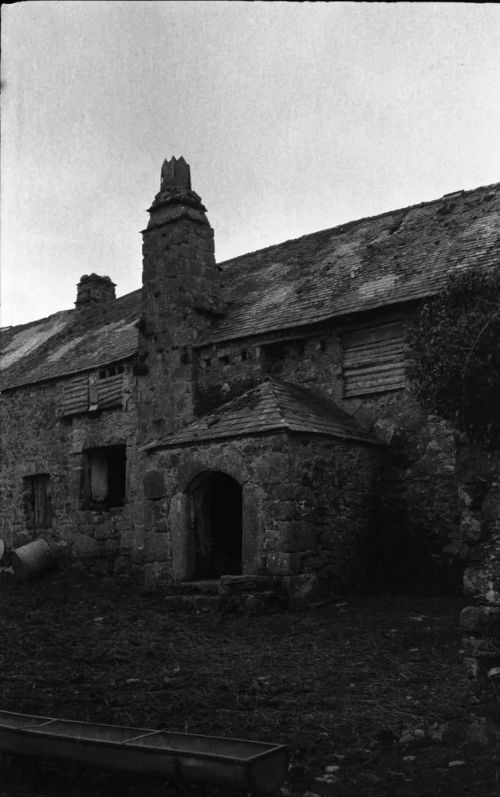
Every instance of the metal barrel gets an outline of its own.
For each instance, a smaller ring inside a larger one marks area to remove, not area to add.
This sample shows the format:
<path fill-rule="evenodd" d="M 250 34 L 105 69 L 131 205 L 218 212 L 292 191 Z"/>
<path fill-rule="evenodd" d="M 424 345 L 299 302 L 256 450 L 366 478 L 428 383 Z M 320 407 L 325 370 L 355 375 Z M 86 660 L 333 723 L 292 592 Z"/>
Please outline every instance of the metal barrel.
<path fill-rule="evenodd" d="M 55 556 L 46 542 L 42 539 L 38 539 L 12 551 L 11 556 L 11 564 L 16 578 L 21 581 L 26 581 L 34 579 L 53 569 L 56 565 L 57 561 Z"/>

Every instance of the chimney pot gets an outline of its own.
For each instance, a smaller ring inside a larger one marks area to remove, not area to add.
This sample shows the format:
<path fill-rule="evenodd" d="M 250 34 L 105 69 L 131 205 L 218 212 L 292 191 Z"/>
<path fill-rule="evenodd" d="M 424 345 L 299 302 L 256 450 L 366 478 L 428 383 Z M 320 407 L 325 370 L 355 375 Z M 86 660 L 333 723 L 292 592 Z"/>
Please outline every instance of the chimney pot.
<path fill-rule="evenodd" d="M 173 186 L 186 189 L 191 191 L 190 167 L 182 156 L 179 158 L 172 157 L 170 161 L 164 160 L 161 171 L 161 191 L 164 191 Z"/>

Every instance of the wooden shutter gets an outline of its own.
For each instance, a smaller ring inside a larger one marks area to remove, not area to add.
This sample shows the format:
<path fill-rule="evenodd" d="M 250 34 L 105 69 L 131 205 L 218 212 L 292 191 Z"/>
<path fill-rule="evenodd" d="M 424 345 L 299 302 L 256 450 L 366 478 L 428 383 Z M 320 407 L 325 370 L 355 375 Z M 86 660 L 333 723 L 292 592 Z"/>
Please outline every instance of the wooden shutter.
<path fill-rule="evenodd" d="M 399 389 L 405 387 L 404 350 L 405 328 L 401 321 L 357 330 L 342 335 L 343 357 L 344 397 L 350 397 Z"/>
<path fill-rule="evenodd" d="M 89 410 L 105 409 L 122 405 L 123 397 L 123 374 L 121 373 L 110 377 L 98 379 L 93 375 L 86 374 L 73 379 L 64 386 L 62 412 L 63 416 L 89 412 Z"/>
<path fill-rule="evenodd" d="M 48 476 L 38 476 L 33 479 L 34 505 L 34 511 L 35 527 L 40 528 L 46 528 L 48 524 L 47 499 Z"/>
<path fill-rule="evenodd" d="M 64 385 L 62 414 L 66 416 L 83 412 L 87 412 L 89 399 L 88 392 L 88 383 L 89 381 L 87 373 L 85 375 L 77 377 Z"/>
<path fill-rule="evenodd" d="M 102 379 L 96 380 L 97 394 L 97 401 L 99 409 L 109 408 L 122 405 L 123 391 L 123 374 L 122 373 Z"/>

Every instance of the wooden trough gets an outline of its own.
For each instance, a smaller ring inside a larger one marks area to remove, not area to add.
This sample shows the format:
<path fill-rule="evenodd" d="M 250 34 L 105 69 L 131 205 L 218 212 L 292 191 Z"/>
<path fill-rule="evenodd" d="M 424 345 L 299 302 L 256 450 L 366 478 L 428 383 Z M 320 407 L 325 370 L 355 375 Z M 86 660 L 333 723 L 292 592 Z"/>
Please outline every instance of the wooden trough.
<path fill-rule="evenodd" d="M 223 787 L 265 795 L 275 792 L 284 779 L 287 769 L 288 755 L 286 746 L 255 741 L 187 734 L 166 731 L 83 722 L 0 711 L 0 750 L 22 754 L 64 758 L 105 768 L 155 775 L 163 775 L 175 780 Z"/>

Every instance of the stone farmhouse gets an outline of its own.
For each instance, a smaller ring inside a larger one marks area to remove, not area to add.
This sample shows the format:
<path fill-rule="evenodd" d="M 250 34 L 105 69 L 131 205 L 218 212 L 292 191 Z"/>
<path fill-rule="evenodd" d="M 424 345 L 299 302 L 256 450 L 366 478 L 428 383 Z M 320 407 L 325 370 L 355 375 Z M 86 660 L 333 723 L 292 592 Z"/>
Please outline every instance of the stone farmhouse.
<path fill-rule="evenodd" d="M 321 587 L 336 591 L 370 584 L 380 574 L 406 580 L 412 572 L 422 584 L 433 575 L 457 581 L 474 541 L 467 538 L 457 465 L 461 445 L 451 426 L 418 406 L 406 374 L 405 331 L 423 300 L 437 294 L 450 270 L 496 265 L 500 230 L 500 189 L 495 184 L 345 224 L 216 264 L 214 238 L 201 198 L 191 189 L 190 170 L 182 157 L 163 163 L 160 190 L 153 200 L 143 238 L 143 288 L 117 299 L 109 276 L 83 275 L 78 285 L 75 307 L 31 323 L 2 330 L 1 409 L 0 537 L 12 548 L 40 536 L 92 572 L 115 575 L 142 571 L 148 586 L 215 580 L 225 576 L 272 577 L 293 596 Z"/>

